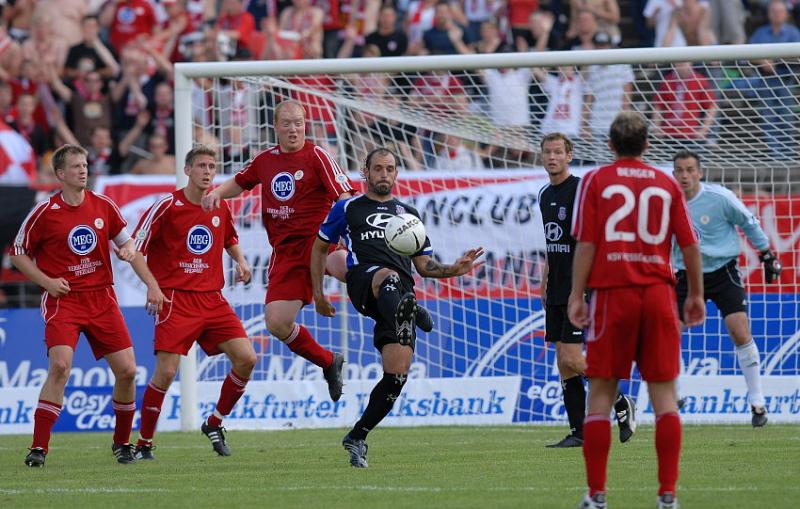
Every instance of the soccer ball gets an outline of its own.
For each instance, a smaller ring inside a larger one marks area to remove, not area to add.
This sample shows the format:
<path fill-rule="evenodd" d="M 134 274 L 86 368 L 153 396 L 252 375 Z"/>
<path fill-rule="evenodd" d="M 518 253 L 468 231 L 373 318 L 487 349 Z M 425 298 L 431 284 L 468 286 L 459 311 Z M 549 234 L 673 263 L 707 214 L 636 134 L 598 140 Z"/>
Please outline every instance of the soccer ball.
<path fill-rule="evenodd" d="M 384 238 L 386 243 L 390 250 L 400 255 L 409 256 L 418 252 L 424 244 L 426 237 L 426 231 L 424 225 L 421 220 L 412 214 L 405 213 L 395 216 L 386 223 L 384 233 Z"/>

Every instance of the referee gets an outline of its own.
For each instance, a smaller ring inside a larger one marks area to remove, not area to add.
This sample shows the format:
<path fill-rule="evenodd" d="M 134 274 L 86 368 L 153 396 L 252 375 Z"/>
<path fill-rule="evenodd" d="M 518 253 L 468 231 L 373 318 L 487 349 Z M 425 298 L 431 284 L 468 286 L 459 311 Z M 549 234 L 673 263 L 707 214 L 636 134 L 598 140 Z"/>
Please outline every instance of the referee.
<path fill-rule="evenodd" d="M 751 409 L 751 423 L 753 427 L 761 427 L 768 423 L 760 374 L 760 355 L 751 333 L 747 315 L 747 300 L 737 263 L 741 251 L 740 238 L 736 228 L 740 227 L 754 247 L 760 251 L 760 259 L 764 265 L 765 283 L 778 281 L 782 268 L 780 262 L 770 250 L 768 238 L 760 226 L 759 221 L 731 191 L 719 185 L 702 182 L 703 173 L 699 155 L 691 151 L 681 150 L 673 156 L 673 175 L 683 189 L 693 224 L 699 236 L 703 268 L 705 299 L 713 301 L 723 317 L 727 330 L 735 345 L 736 355 L 747 385 L 749 402 Z M 673 246 L 673 260 L 677 275 L 676 290 L 679 314 L 687 294 L 687 287 L 685 266 L 681 252 Z"/>
<path fill-rule="evenodd" d="M 568 297 L 571 289 L 573 257 L 576 242 L 571 233 L 573 205 L 580 178 L 570 174 L 568 166 L 573 156 L 573 144 L 565 134 L 556 132 L 546 135 L 541 142 L 542 160 L 551 182 L 540 191 L 538 199 L 546 238 L 547 254 L 541 284 L 541 293 L 546 315 L 546 330 L 545 341 L 555 343 L 557 364 L 561 381 L 565 408 L 570 426 L 570 434 L 560 441 L 546 446 L 553 448 L 581 447 L 583 443 L 583 421 L 585 416 L 586 394 L 583 377 L 586 364 L 583 352 L 583 331 L 572 325 L 567 314 Z M 620 393 L 615 404 L 615 411 L 618 422 L 620 442 L 625 442 L 631 438 L 636 429 L 634 401 Z"/>

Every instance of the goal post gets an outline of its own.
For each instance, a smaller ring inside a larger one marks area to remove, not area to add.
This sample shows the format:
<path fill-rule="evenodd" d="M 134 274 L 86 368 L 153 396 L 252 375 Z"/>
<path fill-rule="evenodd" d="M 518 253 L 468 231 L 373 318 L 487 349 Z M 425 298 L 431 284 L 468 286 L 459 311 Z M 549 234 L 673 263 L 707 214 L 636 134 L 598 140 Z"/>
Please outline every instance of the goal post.
<path fill-rule="evenodd" d="M 800 198 L 796 197 L 800 177 L 800 43 L 783 44 L 651 48 L 446 56 L 243 62 L 178 63 L 175 67 L 175 130 L 178 187 L 185 185 L 183 159 L 195 142 L 214 143 L 222 155 L 221 168 L 228 176 L 241 168 L 251 156 L 276 143 L 272 127 L 274 108 L 281 99 L 294 98 L 306 107 L 308 138 L 330 151 L 357 184 L 364 155 L 372 148 L 385 144 L 398 153 L 402 170 L 396 194 L 419 209 L 438 257 L 448 263 L 470 246 L 488 245 L 485 267 L 462 279 L 418 281 L 417 293 L 438 324 L 433 334 L 420 334 L 410 377 L 420 381 L 390 415 L 389 424 L 562 423 L 565 419 L 552 346 L 543 342 L 544 316 L 538 292 L 545 241 L 536 198 L 546 179 L 538 153 L 543 129 L 568 125 L 571 92 L 582 97 L 575 141 L 576 174 L 612 159 L 602 133 L 604 101 L 614 102 L 612 84 L 625 84 L 616 71 L 631 73 L 625 107 L 645 114 L 654 128 L 646 160 L 668 171 L 674 151 L 685 146 L 701 152 L 708 179 L 728 184 L 758 216 L 787 269 L 778 285 L 764 286 L 756 253 L 743 241 L 742 271 L 750 294 L 749 308 L 768 394 L 779 420 L 798 422 L 800 414 L 781 410 L 800 380 L 800 324 L 797 317 L 797 242 L 800 237 Z M 290 406 L 318 394 L 322 375 L 268 335 L 263 324 L 263 304 L 269 248 L 260 221 L 258 192 L 245 194 L 231 201 L 245 254 L 254 268 L 254 282 L 244 288 L 226 284 L 225 293 L 237 310 L 259 354 L 253 389 L 262 421 L 230 420 L 245 427 L 344 425 L 350 416 L 327 420 L 319 414 L 291 420 L 276 400 Z M 740 421 L 741 405 L 721 400 L 743 394 L 734 351 L 717 311 L 711 307 L 707 323 L 683 334 L 683 370 L 692 402 L 687 415 L 697 421 Z M 298 318 L 325 347 L 347 352 L 347 411 L 362 404 L 381 368 L 372 341 L 372 324 L 350 307 L 346 294 L 336 282 L 325 280 L 339 315 L 333 321 L 316 315 L 311 305 Z M 223 380 L 228 364 L 198 353 L 181 362 L 181 428 L 197 429 L 203 397 L 198 384 Z M 705 84 L 707 105 L 677 82 L 692 71 Z M 708 125 L 691 125 L 669 107 L 714 114 Z M 598 79 L 590 66 L 624 66 Z M 645 399 L 636 371 L 628 390 Z M 581 90 L 553 83 L 581 79 Z M 422 413 L 420 401 L 447 414 Z M 455 400 L 471 407 L 454 410 Z M 639 407 L 653 415 L 643 399 Z"/>

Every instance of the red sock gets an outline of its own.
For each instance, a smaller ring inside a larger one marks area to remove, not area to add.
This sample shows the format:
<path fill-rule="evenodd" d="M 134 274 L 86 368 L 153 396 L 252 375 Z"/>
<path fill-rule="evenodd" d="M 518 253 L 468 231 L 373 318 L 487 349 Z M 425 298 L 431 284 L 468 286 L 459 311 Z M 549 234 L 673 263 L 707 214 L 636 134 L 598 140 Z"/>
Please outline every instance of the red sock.
<path fill-rule="evenodd" d="M 120 402 L 116 400 L 112 400 L 112 404 L 116 418 L 116 423 L 113 438 L 113 442 L 117 444 L 124 444 L 129 443 L 132 425 L 135 413 L 135 401 L 127 402 Z"/>
<path fill-rule="evenodd" d="M 221 425 L 223 417 L 228 415 L 236 403 L 244 393 L 248 379 L 238 376 L 231 370 L 226 377 L 223 383 L 215 412 L 210 415 L 207 420 L 208 425 L 212 427 L 217 427 Z"/>
<path fill-rule="evenodd" d="M 681 447 L 682 429 L 679 415 L 675 411 L 657 416 L 656 421 L 655 440 L 658 462 L 659 496 L 666 492 L 676 494 L 675 490 L 679 472 L 679 464 Z"/>
<path fill-rule="evenodd" d="M 284 341 L 291 351 L 305 358 L 323 369 L 331 366 L 333 362 L 333 353 L 319 345 L 307 329 L 301 325 L 295 324 L 295 327 L 290 336 Z"/>
<path fill-rule="evenodd" d="M 164 398 L 165 398 L 166 390 L 159 388 L 151 381 L 148 385 L 143 396 L 141 408 L 140 438 L 137 445 L 150 445 L 153 439 Z"/>
<path fill-rule="evenodd" d="M 583 432 L 584 436 L 583 451 L 584 456 L 590 497 L 599 492 L 605 492 L 607 476 L 607 464 L 611 441 L 611 423 L 608 415 L 598 414 L 590 414 L 585 417 Z"/>
<path fill-rule="evenodd" d="M 50 437 L 52 428 L 60 414 L 62 405 L 44 400 L 40 399 L 38 402 L 37 408 L 34 414 L 34 433 L 31 448 L 42 448 L 47 454 L 48 450 Z"/>

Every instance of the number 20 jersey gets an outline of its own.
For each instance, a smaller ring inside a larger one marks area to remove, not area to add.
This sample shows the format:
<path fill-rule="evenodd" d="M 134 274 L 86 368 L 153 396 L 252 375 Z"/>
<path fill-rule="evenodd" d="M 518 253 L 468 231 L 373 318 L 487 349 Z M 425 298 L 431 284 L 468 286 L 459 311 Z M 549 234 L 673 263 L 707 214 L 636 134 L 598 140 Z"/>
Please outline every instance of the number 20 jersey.
<path fill-rule="evenodd" d="M 670 261 L 672 238 L 676 237 L 679 246 L 684 247 L 697 242 L 683 193 L 678 184 L 671 176 L 638 160 L 625 158 L 588 173 L 581 182 L 578 189 L 572 227 L 574 236 L 578 242 L 590 242 L 596 246 L 595 257 L 588 281 L 588 288 L 607 288 L 629 286 L 642 286 L 667 282 L 674 283 L 674 276 Z"/>
<path fill-rule="evenodd" d="M 208 292 L 221 290 L 224 284 L 222 250 L 239 242 L 228 204 L 223 201 L 217 210 L 205 212 L 200 205 L 191 203 L 181 189 L 164 197 L 148 209 L 141 218 L 134 234 L 137 249 L 147 256 L 148 266 L 162 289 L 176 289 L 185 291 Z"/>

